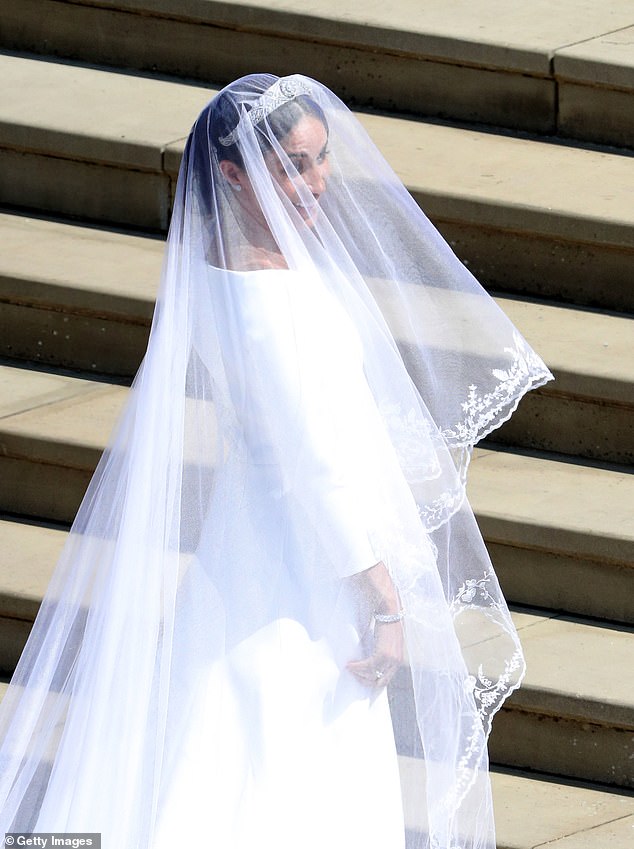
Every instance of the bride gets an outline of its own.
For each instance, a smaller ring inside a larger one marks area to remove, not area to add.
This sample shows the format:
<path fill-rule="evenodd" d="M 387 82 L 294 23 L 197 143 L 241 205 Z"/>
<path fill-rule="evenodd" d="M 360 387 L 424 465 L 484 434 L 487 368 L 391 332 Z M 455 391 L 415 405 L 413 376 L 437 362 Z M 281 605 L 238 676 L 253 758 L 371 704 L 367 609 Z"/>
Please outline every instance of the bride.
<path fill-rule="evenodd" d="M 492 716 L 521 680 L 524 666 L 518 640 L 464 491 L 471 446 L 508 418 L 525 392 L 551 379 L 548 370 L 434 230 L 347 108 L 327 88 L 303 76 L 252 75 L 229 85 L 204 109 L 191 131 L 182 162 L 159 295 L 148 348 L 120 422 L 94 476 L 0 712 L 0 828 L 8 832 L 100 832 L 106 849 L 165 849 L 176 844 L 243 849 L 254 846 L 350 849 L 495 849 L 486 748 Z M 416 818 L 416 829 L 404 821 L 404 795 Z"/>

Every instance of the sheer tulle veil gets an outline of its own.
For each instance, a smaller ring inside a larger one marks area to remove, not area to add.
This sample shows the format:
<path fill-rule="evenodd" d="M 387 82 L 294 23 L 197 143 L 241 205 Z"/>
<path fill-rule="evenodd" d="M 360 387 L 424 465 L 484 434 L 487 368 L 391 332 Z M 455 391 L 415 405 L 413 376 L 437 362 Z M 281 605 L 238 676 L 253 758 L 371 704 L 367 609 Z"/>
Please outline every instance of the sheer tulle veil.
<path fill-rule="evenodd" d="M 281 715 L 292 717 L 304 676 L 315 682 L 310 651 L 324 659 L 323 692 L 313 695 L 325 726 L 342 722 L 348 702 L 357 710 L 378 696 L 350 685 L 346 663 L 372 639 L 372 615 L 358 590 L 357 575 L 380 560 L 387 566 L 405 611 L 406 660 L 390 688 L 391 720 L 399 753 L 408 765 L 407 794 L 420 826 L 407 832 L 408 848 L 495 849 L 486 746 L 492 716 L 521 681 L 524 665 L 519 642 L 464 491 L 471 448 L 510 416 L 525 392 L 551 379 L 550 372 L 428 221 L 350 111 L 324 86 L 299 74 L 280 79 L 265 74 L 241 78 L 218 94 L 197 118 L 184 150 L 150 342 L 120 421 L 94 475 L 3 704 L 0 717 L 0 830 L 103 832 L 103 847 L 153 848 L 190 724 L 205 703 L 205 731 L 198 736 L 210 789 L 197 829 L 221 820 L 214 795 L 225 782 L 241 788 L 240 756 L 222 753 L 226 702 L 232 698 L 231 718 L 251 705 L 263 635 L 274 627 L 278 646 L 297 647 L 300 674 L 266 678 Z M 322 189 L 315 193 L 304 179 L 305 161 L 283 146 L 290 130 L 306 115 L 323 128 Z M 312 847 L 317 821 L 329 821 L 329 805 L 298 771 L 295 780 L 303 823 L 293 822 L 293 803 L 282 814 L 293 825 L 295 846 Z M 308 715 L 303 730 L 317 738 L 303 743 L 299 730 L 283 768 L 321 748 Z M 249 792 L 255 806 L 261 760 L 249 712 Z M 342 815 L 328 825 L 332 849 L 354 846 Z M 248 175 L 249 190 L 232 187 L 226 162 Z M 213 846 L 243 847 L 228 825 Z M 394 780 L 377 760 L 373 783 Z M 277 846 L 290 849 L 283 826 L 277 826 Z M 374 760 L 372 735 L 358 745 Z M 268 719 L 257 716 L 264 741 Z M 348 784 L 355 782 L 354 764 L 348 764 Z M 330 767 L 334 782 L 339 767 L 335 756 Z"/>

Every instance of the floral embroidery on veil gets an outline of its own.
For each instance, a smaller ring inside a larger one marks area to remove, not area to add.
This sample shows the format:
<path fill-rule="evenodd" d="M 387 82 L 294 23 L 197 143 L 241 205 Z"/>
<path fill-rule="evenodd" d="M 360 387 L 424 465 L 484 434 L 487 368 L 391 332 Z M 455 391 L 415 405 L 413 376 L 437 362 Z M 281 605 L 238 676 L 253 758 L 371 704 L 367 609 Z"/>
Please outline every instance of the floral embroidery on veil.
<path fill-rule="evenodd" d="M 442 431 L 444 438 L 450 443 L 463 445 L 472 444 L 481 439 L 509 418 L 515 410 L 524 393 L 540 384 L 540 372 L 544 372 L 540 359 L 516 330 L 513 334 L 514 347 L 505 347 L 503 352 L 512 356 L 511 366 L 506 370 L 494 368 L 490 373 L 499 381 L 494 389 L 481 395 L 476 384 L 469 385 L 467 398 L 461 405 L 465 415 L 461 421 Z"/>

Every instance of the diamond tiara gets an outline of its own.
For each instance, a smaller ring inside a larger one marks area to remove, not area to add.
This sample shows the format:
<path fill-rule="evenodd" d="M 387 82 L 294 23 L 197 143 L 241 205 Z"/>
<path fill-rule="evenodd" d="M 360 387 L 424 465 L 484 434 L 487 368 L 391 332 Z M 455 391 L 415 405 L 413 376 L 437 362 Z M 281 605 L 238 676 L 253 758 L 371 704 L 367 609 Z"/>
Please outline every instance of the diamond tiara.
<path fill-rule="evenodd" d="M 311 90 L 309 85 L 297 77 L 293 76 L 280 78 L 256 100 L 251 110 L 243 115 L 234 129 L 227 135 L 219 138 L 219 143 L 227 148 L 237 141 L 240 127 L 246 119 L 253 126 L 257 125 L 267 116 L 282 105 L 301 95 L 310 94 Z"/>

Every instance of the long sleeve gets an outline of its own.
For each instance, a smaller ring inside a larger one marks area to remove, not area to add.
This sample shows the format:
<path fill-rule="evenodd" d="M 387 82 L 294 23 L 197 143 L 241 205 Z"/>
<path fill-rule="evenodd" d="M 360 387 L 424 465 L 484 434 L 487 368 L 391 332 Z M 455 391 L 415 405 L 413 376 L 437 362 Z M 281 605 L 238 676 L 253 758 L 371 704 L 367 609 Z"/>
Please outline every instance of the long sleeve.
<path fill-rule="evenodd" d="M 317 278 L 299 276 L 289 271 L 248 273 L 235 281 L 231 299 L 233 310 L 230 373 L 227 378 L 235 385 L 234 397 L 247 446 L 250 462 L 268 465 L 270 473 L 276 474 L 283 497 L 295 503 L 314 530 L 336 573 L 341 577 L 370 568 L 379 558 L 371 543 L 379 480 L 372 460 L 373 434 L 381 425 L 363 373 L 362 347 L 354 327 Z"/>

